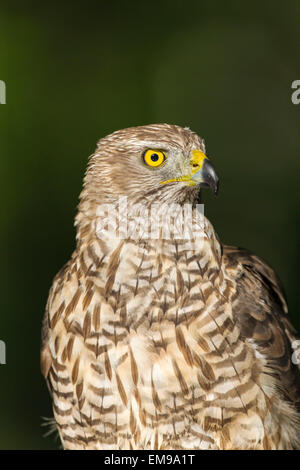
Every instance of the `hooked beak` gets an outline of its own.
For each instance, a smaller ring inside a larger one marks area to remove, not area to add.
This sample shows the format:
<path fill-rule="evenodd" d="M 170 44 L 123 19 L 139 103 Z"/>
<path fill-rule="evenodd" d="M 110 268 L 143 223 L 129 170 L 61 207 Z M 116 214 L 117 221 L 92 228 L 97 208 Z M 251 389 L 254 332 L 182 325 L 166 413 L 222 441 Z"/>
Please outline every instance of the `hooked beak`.
<path fill-rule="evenodd" d="M 210 187 L 216 197 L 218 191 L 219 183 L 219 179 L 216 171 L 214 167 L 207 157 L 202 151 L 198 150 L 193 150 L 191 159 L 189 163 L 190 169 L 189 174 L 181 176 L 161 182 L 161 184 L 165 184 L 173 182 L 184 182 L 188 185 L 199 185 L 203 187 Z"/>
<path fill-rule="evenodd" d="M 212 190 L 215 196 L 217 196 L 219 187 L 219 178 L 216 171 L 214 166 L 206 157 L 203 161 L 201 168 L 192 175 L 191 180 L 197 184 L 204 187 L 210 187 Z"/>

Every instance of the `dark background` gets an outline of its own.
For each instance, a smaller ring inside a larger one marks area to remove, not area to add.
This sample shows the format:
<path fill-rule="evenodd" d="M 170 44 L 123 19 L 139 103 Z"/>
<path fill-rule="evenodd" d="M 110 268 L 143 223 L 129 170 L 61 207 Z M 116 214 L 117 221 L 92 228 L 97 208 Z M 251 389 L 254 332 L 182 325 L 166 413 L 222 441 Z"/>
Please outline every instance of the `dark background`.
<path fill-rule="evenodd" d="M 297 312 L 299 291 L 298 252 L 299 227 L 300 107 L 291 103 L 291 82 L 300 78 L 300 1 L 162 1 L 143 2 L 138 1 L 58 3 L 2 1 L 0 9 L 0 78 L 7 84 L 7 105 L 0 105 L 1 310 L 0 315 L 0 338 L 7 344 L 7 364 L 0 366 L 0 448 L 46 449 L 59 446 L 51 437 L 44 439 L 41 416 L 51 416 L 50 398 L 39 369 L 40 326 L 49 288 L 53 277 L 70 255 L 74 247 L 73 220 L 88 156 L 92 153 L 98 139 L 119 128 L 156 122 L 165 122 L 188 126 L 205 138 L 208 150 L 221 178 L 221 190 L 217 200 L 205 192 L 206 213 L 224 242 L 249 248 L 267 260 L 275 267 L 285 286 L 293 322 L 300 329 L 300 316 Z"/>

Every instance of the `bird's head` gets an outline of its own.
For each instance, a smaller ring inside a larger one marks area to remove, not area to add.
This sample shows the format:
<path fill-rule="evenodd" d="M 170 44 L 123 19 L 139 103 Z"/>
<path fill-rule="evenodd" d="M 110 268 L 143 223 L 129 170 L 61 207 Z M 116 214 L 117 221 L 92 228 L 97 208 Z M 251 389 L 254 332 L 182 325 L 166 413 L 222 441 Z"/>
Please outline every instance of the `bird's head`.
<path fill-rule="evenodd" d="M 194 202 L 198 199 L 200 188 L 207 185 L 217 195 L 218 187 L 218 176 L 212 164 L 205 154 L 204 142 L 198 135 L 187 128 L 165 124 L 155 124 L 119 130 L 100 140 L 96 151 L 90 160 L 88 169 L 85 179 L 85 188 L 82 194 L 86 198 L 89 194 L 94 201 L 105 202 L 112 202 L 121 196 L 126 196 L 130 202 L 150 204 L 155 202 L 176 203 Z"/>

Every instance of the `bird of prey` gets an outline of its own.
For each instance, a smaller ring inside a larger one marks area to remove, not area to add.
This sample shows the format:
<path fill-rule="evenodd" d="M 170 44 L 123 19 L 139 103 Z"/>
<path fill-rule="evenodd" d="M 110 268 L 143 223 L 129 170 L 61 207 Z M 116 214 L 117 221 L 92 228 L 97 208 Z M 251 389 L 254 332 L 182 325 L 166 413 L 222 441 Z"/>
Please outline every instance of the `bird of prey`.
<path fill-rule="evenodd" d="M 207 186 L 218 192 L 218 175 L 205 150 L 204 141 L 188 128 L 165 124 L 155 124 L 119 130 L 100 140 L 94 154 L 90 157 L 76 217 L 77 245 L 72 257 L 55 277 L 47 303 L 42 332 L 41 367 L 52 397 L 54 417 L 64 449 L 300 449 L 300 368 L 292 358 L 296 335 L 288 315 L 286 300 L 276 274 L 263 260 L 246 250 L 222 244 L 207 218 L 200 214 L 198 206 L 200 187 Z M 193 221 L 192 229 L 175 236 L 175 224 L 184 227 Z M 161 206 L 163 223 L 152 233 Z M 177 210 L 190 207 L 185 220 Z M 137 221 L 141 230 L 135 230 Z"/>

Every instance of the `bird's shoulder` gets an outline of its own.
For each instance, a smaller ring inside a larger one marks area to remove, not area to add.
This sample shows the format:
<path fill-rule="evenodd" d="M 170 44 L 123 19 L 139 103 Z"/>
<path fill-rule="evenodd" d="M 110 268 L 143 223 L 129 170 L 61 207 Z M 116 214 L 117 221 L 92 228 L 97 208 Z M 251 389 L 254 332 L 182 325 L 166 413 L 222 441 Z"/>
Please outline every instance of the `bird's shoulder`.
<path fill-rule="evenodd" d="M 254 286 L 257 282 L 262 290 L 271 294 L 272 299 L 283 312 L 287 314 L 288 312 L 286 297 L 283 287 L 280 280 L 275 271 L 271 268 L 267 262 L 250 251 L 244 248 L 226 245 L 222 245 L 222 253 L 223 259 L 227 266 L 228 267 L 238 263 L 242 268 L 241 276 L 239 278 L 241 288 L 242 287 L 246 287 L 245 284 L 247 280 L 252 282 Z"/>
<path fill-rule="evenodd" d="M 59 271 L 54 278 L 50 289 L 42 323 L 41 342 L 41 349 L 40 364 L 42 373 L 46 379 L 47 378 L 51 365 L 52 359 L 49 347 L 49 333 L 51 325 L 50 318 L 51 320 L 51 312 L 53 309 L 54 301 L 63 287 L 64 286 L 67 273 L 69 272 L 72 265 L 72 259 L 70 259 Z"/>
<path fill-rule="evenodd" d="M 226 269 L 236 273 L 236 293 L 232 305 L 233 316 L 240 329 L 242 337 L 251 343 L 256 350 L 266 359 L 268 369 L 273 376 L 277 378 L 281 389 L 288 399 L 297 404 L 300 412 L 300 366 L 293 359 L 294 346 L 297 342 L 297 335 L 289 317 L 286 297 L 279 279 L 274 270 L 262 259 L 248 250 L 236 247 L 223 245 L 222 250 L 223 261 Z"/>

